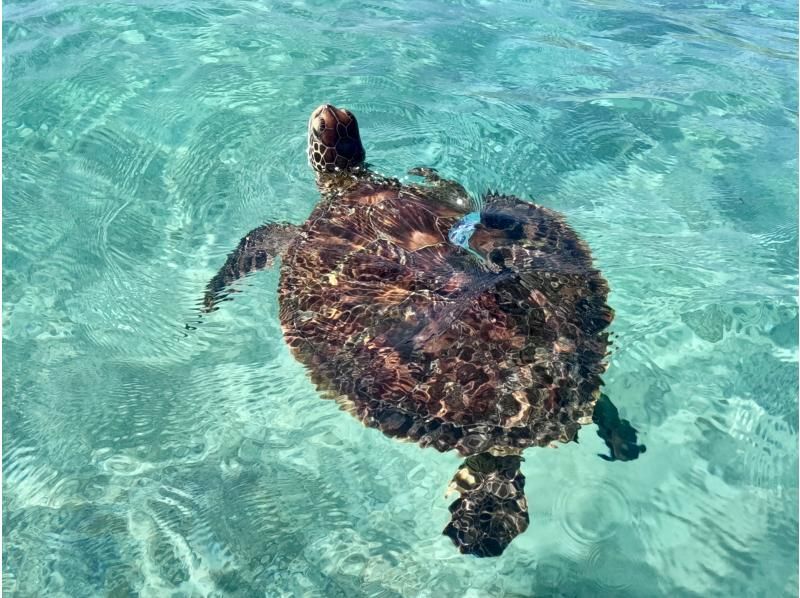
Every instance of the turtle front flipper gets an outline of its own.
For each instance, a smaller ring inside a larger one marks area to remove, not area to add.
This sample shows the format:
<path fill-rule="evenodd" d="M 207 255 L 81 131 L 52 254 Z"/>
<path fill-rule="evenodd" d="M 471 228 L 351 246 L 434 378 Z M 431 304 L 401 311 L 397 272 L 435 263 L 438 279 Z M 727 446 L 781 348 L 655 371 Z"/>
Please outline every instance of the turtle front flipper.
<path fill-rule="evenodd" d="M 610 455 L 598 455 L 604 459 L 610 461 L 629 461 L 637 459 L 641 453 L 646 452 L 646 445 L 637 444 L 637 431 L 628 420 L 620 419 L 618 411 L 611 401 L 605 394 L 601 394 L 596 403 L 592 418 L 593 422 L 598 425 L 597 433 L 604 441 L 610 451 Z"/>
<path fill-rule="evenodd" d="M 286 223 L 269 223 L 253 230 L 240 240 L 238 247 L 228 257 L 225 263 L 216 275 L 208 283 L 204 297 L 202 310 L 206 312 L 214 311 L 216 304 L 226 299 L 229 294 L 225 290 L 231 283 L 250 272 L 271 267 L 276 257 L 282 254 L 300 230 L 298 226 Z"/>
<path fill-rule="evenodd" d="M 525 479 L 520 469 L 522 459 L 519 455 L 494 456 L 489 453 L 481 453 L 467 458 L 454 476 L 450 487 L 460 493 L 460 498 L 450 505 L 451 520 L 443 531 L 464 554 L 472 554 L 480 557 L 499 556 L 513 539 L 528 528 L 529 520 L 524 487 Z"/>
<path fill-rule="evenodd" d="M 445 204 L 463 213 L 467 213 L 480 207 L 479 203 L 474 200 L 463 186 L 456 181 L 444 178 L 439 175 L 437 170 L 433 168 L 420 166 L 410 169 L 407 174 L 414 176 L 422 177 L 430 187 L 425 195 L 430 198 Z"/>

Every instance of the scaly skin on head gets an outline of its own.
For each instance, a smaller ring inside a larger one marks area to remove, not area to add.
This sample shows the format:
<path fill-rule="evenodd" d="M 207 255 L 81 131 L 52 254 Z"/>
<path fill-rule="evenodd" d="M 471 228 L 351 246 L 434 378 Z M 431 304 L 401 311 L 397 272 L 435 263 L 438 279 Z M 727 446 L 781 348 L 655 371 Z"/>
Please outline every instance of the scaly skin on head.
<path fill-rule="evenodd" d="M 357 120 L 350 110 L 336 107 L 330 104 L 323 104 L 313 111 L 308 123 L 308 145 L 307 149 L 309 165 L 315 170 L 318 185 L 322 190 L 346 187 L 348 180 L 357 179 L 368 173 L 364 165 L 366 155 L 360 137 Z"/>

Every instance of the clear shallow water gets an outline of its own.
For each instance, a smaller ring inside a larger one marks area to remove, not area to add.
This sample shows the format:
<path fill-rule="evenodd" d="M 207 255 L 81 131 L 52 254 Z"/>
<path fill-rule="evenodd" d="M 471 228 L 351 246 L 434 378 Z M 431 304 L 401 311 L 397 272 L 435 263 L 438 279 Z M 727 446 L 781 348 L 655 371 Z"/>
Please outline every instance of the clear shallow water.
<path fill-rule="evenodd" d="M 775 596 L 797 594 L 797 14 L 794 3 L 731 2 L 374 3 L 147 2 L 111 4 L 39 2 L 3 4 L 3 590 L 19 596 L 162 595 L 307 596 Z M 318 198 L 304 156 L 306 118 L 323 100 L 345 105 L 357 112 L 370 162 L 387 175 L 424 163 L 460 179 L 474 194 L 492 186 L 563 211 L 591 245 L 612 287 L 615 345 L 605 389 L 639 430 L 649 452 L 635 463 L 606 463 L 595 456 L 604 446 L 589 428 L 578 444 L 528 451 L 524 467 L 533 524 L 498 560 L 460 557 L 440 531 L 449 517 L 443 492 L 460 459 L 389 440 L 321 401 L 281 341 L 273 270 L 248 279 L 244 291 L 189 337 L 182 331 L 206 283 L 244 232 L 269 219 L 302 222 Z"/>

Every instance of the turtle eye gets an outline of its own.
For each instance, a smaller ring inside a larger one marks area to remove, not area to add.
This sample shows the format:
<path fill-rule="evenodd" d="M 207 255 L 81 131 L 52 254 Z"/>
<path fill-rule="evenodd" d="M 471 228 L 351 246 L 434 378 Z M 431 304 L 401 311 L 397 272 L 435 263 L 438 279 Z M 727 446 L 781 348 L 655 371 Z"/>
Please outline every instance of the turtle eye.
<path fill-rule="evenodd" d="M 323 118 L 319 118 L 315 120 L 314 131 L 317 133 L 321 133 L 325 128 L 325 122 Z"/>

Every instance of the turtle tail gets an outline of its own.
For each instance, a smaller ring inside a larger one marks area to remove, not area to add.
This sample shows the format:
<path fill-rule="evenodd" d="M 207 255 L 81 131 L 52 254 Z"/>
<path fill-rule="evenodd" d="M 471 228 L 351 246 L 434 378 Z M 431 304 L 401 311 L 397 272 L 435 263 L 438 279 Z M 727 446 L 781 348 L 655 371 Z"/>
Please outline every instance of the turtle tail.
<path fill-rule="evenodd" d="M 460 497 L 450 505 L 451 520 L 443 531 L 454 543 L 462 553 L 475 555 L 480 557 L 499 556 L 513 539 L 528 528 L 529 521 L 524 486 L 525 479 L 520 469 L 522 457 L 517 455 L 503 456 L 494 456 L 489 453 L 481 453 L 467 458 L 456 473 L 450 487 L 460 493 Z"/>

